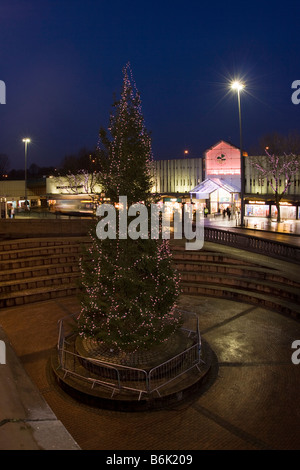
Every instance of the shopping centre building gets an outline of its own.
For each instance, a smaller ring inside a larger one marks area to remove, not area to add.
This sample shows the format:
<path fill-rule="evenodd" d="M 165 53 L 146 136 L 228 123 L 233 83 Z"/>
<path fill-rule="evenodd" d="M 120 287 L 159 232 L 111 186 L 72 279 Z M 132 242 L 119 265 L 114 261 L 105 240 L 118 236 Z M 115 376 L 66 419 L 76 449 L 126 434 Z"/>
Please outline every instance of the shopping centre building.
<path fill-rule="evenodd" d="M 183 203 L 192 201 L 197 209 L 204 211 L 205 207 L 211 215 L 219 214 L 229 207 L 233 214 L 241 208 L 241 166 L 240 149 L 225 141 L 220 141 L 205 151 L 203 156 L 195 158 L 184 157 L 165 160 L 155 160 L 153 167 L 153 192 L 160 194 L 165 205 L 171 209 Z M 58 177 L 49 177 L 34 181 L 28 181 L 27 196 L 31 207 L 47 207 L 53 211 L 72 212 L 93 212 L 95 205 L 93 198 L 93 193 L 101 194 L 101 188 L 83 175 L 75 175 L 73 179 Z M 249 156 L 244 152 L 243 157 L 245 172 L 245 188 L 244 192 L 245 210 L 245 216 L 254 217 L 276 217 L 277 212 L 274 195 L 271 185 L 261 175 L 253 163 L 259 162 L 263 165 L 268 156 Z M 17 210 L 24 210 L 25 198 L 25 181 L 5 181 L 0 181 L 0 193 L 1 217 L 7 216 L 9 208 L 13 207 Z M 281 218 L 294 220 L 300 218 L 300 169 L 293 179 L 291 184 L 281 200 Z M 280 180 L 279 192 L 283 191 L 286 182 Z"/>
<path fill-rule="evenodd" d="M 217 214 L 229 208 L 233 214 L 241 209 L 241 162 L 240 149 L 225 141 L 220 141 L 205 151 L 202 158 L 187 158 L 157 161 L 155 163 L 155 189 L 166 198 L 169 204 L 181 201 L 192 201 L 199 210 L 203 211 L 206 206 L 211 215 Z M 268 156 L 250 156 L 244 151 L 243 157 L 245 172 L 245 187 L 244 191 L 245 215 L 251 217 L 269 217 L 276 218 L 277 214 L 274 195 L 271 185 L 261 175 L 255 165 L 257 161 L 263 166 L 267 160 Z M 300 171 L 299 169 L 281 200 L 281 219 L 300 219 Z M 284 190 L 285 180 L 279 180 L 279 193 Z"/>

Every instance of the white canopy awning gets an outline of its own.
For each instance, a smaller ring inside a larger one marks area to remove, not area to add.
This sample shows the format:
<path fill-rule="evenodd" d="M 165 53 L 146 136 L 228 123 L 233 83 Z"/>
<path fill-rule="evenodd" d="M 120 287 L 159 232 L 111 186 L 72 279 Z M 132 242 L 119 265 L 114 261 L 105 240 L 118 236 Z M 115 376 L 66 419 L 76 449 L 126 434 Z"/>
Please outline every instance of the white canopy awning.
<path fill-rule="evenodd" d="M 194 188 L 190 192 L 191 197 L 195 197 L 197 199 L 209 199 L 210 194 L 216 190 L 221 188 L 231 193 L 239 193 L 240 189 L 238 186 L 239 181 L 235 181 L 235 185 L 233 185 L 231 181 L 229 181 L 225 178 L 208 178 Z"/>

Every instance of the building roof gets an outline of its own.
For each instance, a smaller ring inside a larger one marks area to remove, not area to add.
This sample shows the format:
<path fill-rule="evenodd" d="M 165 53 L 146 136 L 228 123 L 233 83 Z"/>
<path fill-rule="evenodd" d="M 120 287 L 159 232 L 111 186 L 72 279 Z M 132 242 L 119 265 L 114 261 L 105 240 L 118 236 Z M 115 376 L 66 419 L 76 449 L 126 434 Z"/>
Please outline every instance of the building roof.
<path fill-rule="evenodd" d="M 240 148 L 227 141 L 223 140 L 221 140 L 219 141 L 207 149 L 206 149 L 204 153 L 209 152 L 207 151 L 211 150 L 216 147 L 220 144 L 222 143 L 239 150 Z"/>
<path fill-rule="evenodd" d="M 210 177 L 205 180 L 190 191 L 190 194 L 197 194 L 197 197 L 201 199 L 208 199 L 210 194 L 214 191 L 220 188 L 224 189 L 230 193 L 236 193 L 240 192 L 240 187 L 239 189 L 237 185 L 233 185 L 231 181 L 225 177 L 220 178 Z"/>

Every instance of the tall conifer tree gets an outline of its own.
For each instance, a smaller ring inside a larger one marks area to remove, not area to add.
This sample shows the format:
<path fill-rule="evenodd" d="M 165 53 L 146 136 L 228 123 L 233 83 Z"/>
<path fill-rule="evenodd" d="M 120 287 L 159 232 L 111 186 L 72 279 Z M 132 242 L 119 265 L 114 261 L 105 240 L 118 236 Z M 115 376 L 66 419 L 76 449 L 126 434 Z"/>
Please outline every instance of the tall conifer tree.
<path fill-rule="evenodd" d="M 176 302 L 180 292 L 178 273 L 173 269 L 171 255 L 167 240 L 150 238 L 150 226 L 148 239 L 121 238 L 117 229 L 115 239 L 97 237 L 94 229 L 90 232 L 91 244 L 86 253 L 81 259 L 82 307 L 78 322 L 79 332 L 82 337 L 89 337 L 112 348 L 124 351 L 134 351 L 140 348 L 150 348 L 154 345 L 166 341 L 180 327 L 180 319 L 176 313 Z M 127 196 L 128 207 L 133 204 L 143 202 L 148 208 L 152 198 L 151 191 L 152 184 L 151 173 L 152 154 L 150 137 L 146 129 L 142 113 L 140 96 L 135 86 L 129 64 L 123 68 L 123 84 L 120 100 L 113 104 L 114 111 L 111 117 L 109 131 L 100 130 L 99 155 L 102 171 L 102 189 L 111 204 L 117 206 L 120 196 Z"/>

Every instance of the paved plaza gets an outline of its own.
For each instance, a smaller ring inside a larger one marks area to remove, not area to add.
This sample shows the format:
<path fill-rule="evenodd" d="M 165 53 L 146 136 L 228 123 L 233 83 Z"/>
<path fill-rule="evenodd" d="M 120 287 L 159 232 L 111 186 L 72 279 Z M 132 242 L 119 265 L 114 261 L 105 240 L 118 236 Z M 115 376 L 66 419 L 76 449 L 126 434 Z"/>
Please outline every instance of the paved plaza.
<path fill-rule="evenodd" d="M 291 344 L 296 339 L 300 339 L 300 324 L 295 320 L 262 308 L 243 303 L 206 297 L 185 296 L 180 299 L 182 307 L 198 313 L 202 338 L 206 340 L 214 351 L 218 360 L 218 367 L 206 388 L 189 402 L 159 411 L 141 412 L 118 412 L 94 408 L 76 401 L 60 389 L 53 380 L 49 364 L 49 357 L 57 341 L 57 321 L 66 315 L 80 311 L 77 298 L 69 297 L 5 309 L 0 312 L 0 325 L 33 385 L 32 392 L 27 382 L 27 394 L 41 397 L 35 405 L 32 400 L 31 406 L 36 408 L 35 427 L 45 421 L 45 407 L 49 406 L 54 415 L 47 409 L 49 430 L 48 437 L 49 448 L 93 450 L 227 450 L 300 449 L 299 425 L 300 411 L 299 403 L 300 367 L 291 362 Z M 4 424 L 3 415 L 9 418 L 7 409 L 2 399 L 0 414 L 0 448 L 35 449 L 39 448 L 38 438 L 32 437 L 32 430 L 25 432 L 30 420 L 21 418 L 13 425 L 8 418 Z M 1 366 L 0 373 L 16 375 L 10 368 L 16 367 L 15 361 Z M 13 408 L 9 398 L 7 403 L 14 418 L 20 411 Z M 47 405 L 41 405 L 43 399 Z"/>

